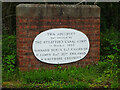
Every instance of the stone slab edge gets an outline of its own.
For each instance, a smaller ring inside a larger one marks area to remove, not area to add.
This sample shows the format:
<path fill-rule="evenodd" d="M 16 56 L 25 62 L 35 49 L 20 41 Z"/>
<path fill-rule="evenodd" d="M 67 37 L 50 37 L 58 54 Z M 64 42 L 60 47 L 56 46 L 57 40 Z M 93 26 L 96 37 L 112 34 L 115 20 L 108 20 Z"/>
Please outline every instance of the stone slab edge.
<path fill-rule="evenodd" d="M 100 17 L 100 7 L 99 7 L 96 5 L 67 5 L 51 4 L 20 4 L 16 6 L 16 16 L 32 17 L 49 17 L 51 18 L 60 16 L 63 17 Z"/>

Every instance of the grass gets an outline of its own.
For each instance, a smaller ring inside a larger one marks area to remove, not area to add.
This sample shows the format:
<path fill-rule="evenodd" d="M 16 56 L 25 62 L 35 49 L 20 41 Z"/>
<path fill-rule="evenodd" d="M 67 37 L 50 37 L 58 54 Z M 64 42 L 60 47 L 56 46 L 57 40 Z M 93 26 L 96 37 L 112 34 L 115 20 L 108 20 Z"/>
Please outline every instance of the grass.
<path fill-rule="evenodd" d="M 2 83 L 3 87 L 10 88 L 119 88 L 120 90 L 120 67 L 119 63 L 120 59 L 120 51 L 119 46 L 120 40 L 119 35 L 120 37 L 120 32 L 116 31 L 113 27 L 111 30 L 105 30 L 105 32 L 103 33 L 101 33 L 101 46 L 100 50 L 101 54 L 101 61 L 97 62 L 99 63 L 95 65 L 90 65 L 83 68 L 84 67 L 80 67 L 78 68 L 74 67 L 66 69 L 66 68 L 64 69 L 59 66 L 58 67 L 58 68 L 53 70 L 49 70 L 45 69 L 35 70 L 24 72 L 19 71 L 17 68 L 12 72 L 8 72 L 9 70 L 7 69 L 2 72 Z M 13 47 L 17 46 L 14 43 L 15 38 L 12 37 L 14 36 L 9 36 L 8 39 L 6 37 L 4 43 L 6 43 L 2 46 L 5 46 L 3 52 L 4 50 L 3 56 L 5 53 L 5 57 L 9 52 L 9 55 L 11 55 L 12 47 Z M 9 47 L 6 48 L 7 44 L 8 46 L 9 44 L 13 46 Z M 16 50 L 15 48 L 12 53 L 15 54 Z M 10 66 L 7 64 L 2 64 L 5 65 L 6 67 Z M 5 59 L 2 61 L 4 62 L 7 60 Z M 8 43 L 11 39 L 11 44 L 10 41 L 8 45 Z M 8 58 L 8 60 L 10 59 L 12 58 Z M 14 60 L 16 60 L 15 57 Z"/>
<path fill-rule="evenodd" d="M 42 69 L 38 70 L 34 70 L 25 72 L 22 72 L 17 70 L 14 72 L 13 73 L 3 72 L 3 87 L 16 88 L 103 88 L 120 88 L 119 85 L 118 78 L 114 77 L 114 79 L 104 74 L 104 70 L 100 72 L 99 73 L 99 69 L 100 65 L 90 65 L 90 66 L 75 68 L 77 67 L 74 67 L 66 69 L 61 68 L 61 69 L 48 70 Z"/>

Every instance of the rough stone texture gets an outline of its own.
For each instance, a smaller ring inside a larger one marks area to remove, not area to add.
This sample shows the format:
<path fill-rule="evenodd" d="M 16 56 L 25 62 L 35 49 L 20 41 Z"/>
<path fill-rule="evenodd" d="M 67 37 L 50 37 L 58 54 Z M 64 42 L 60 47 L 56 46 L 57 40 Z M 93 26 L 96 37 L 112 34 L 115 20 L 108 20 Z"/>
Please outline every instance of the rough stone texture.
<path fill-rule="evenodd" d="M 86 34 L 90 41 L 90 48 L 88 53 L 86 57 L 83 59 L 73 63 L 65 64 L 60 65 L 63 67 L 75 66 L 77 67 L 84 66 L 91 63 L 97 63 L 98 59 L 99 61 L 100 54 L 100 50 L 99 52 L 100 46 L 100 9 L 98 6 L 94 5 L 77 5 L 79 6 L 71 5 L 63 5 L 49 4 L 45 5 L 41 4 L 21 4 L 16 7 L 16 17 L 17 23 L 16 21 L 17 27 L 16 26 L 17 42 L 17 55 L 18 63 L 20 70 L 26 71 L 24 70 L 38 69 L 42 67 L 51 69 L 52 68 L 56 68 L 55 66 L 51 64 L 47 64 L 40 61 L 36 59 L 34 55 L 33 56 L 32 45 L 33 41 L 37 34 L 46 30 L 54 28 L 72 28 L 80 31 Z"/>
<path fill-rule="evenodd" d="M 60 17 L 58 16 L 65 17 L 81 17 L 79 16 L 84 17 L 100 17 L 100 8 L 96 5 L 60 5 L 52 4 L 50 5 L 46 4 L 48 5 L 43 4 L 39 5 L 41 4 L 22 4 L 18 5 L 16 9 L 17 9 L 17 16 L 36 17 L 52 17 L 50 18 L 56 17 Z"/>

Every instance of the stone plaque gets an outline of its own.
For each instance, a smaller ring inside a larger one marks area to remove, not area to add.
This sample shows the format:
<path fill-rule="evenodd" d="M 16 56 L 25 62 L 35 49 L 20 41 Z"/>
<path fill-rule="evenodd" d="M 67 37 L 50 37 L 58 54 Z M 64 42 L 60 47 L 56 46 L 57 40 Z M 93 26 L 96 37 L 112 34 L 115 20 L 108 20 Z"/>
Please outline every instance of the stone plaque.
<path fill-rule="evenodd" d="M 87 54 L 88 53 L 90 44 L 89 45 L 89 40 L 85 34 L 81 32 L 74 29 L 62 28 L 53 28 L 55 29 L 51 29 L 43 32 L 37 35 L 34 40 L 33 43 L 32 47 L 33 51 L 34 54 L 37 59 L 43 62 L 51 64 L 64 64 L 68 63 L 75 62 L 84 58 Z"/>

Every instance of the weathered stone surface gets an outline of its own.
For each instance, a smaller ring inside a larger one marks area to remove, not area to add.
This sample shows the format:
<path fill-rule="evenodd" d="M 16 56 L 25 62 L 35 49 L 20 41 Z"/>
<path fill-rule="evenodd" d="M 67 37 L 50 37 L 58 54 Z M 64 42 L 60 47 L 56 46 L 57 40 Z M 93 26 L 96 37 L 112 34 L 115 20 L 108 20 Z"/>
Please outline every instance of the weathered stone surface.
<path fill-rule="evenodd" d="M 62 5 L 50 4 L 52 5 L 48 4 L 44 5 L 45 4 L 21 4 L 19 5 L 18 5 L 16 9 L 18 10 L 16 10 L 17 12 L 17 16 L 22 16 L 33 17 L 37 17 L 35 16 L 40 17 L 52 17 L 50 18 L 55 17 L 59 17 L 57 16 L 66 17 L 100 17 L 100 8 L 96 5 Z"/>

